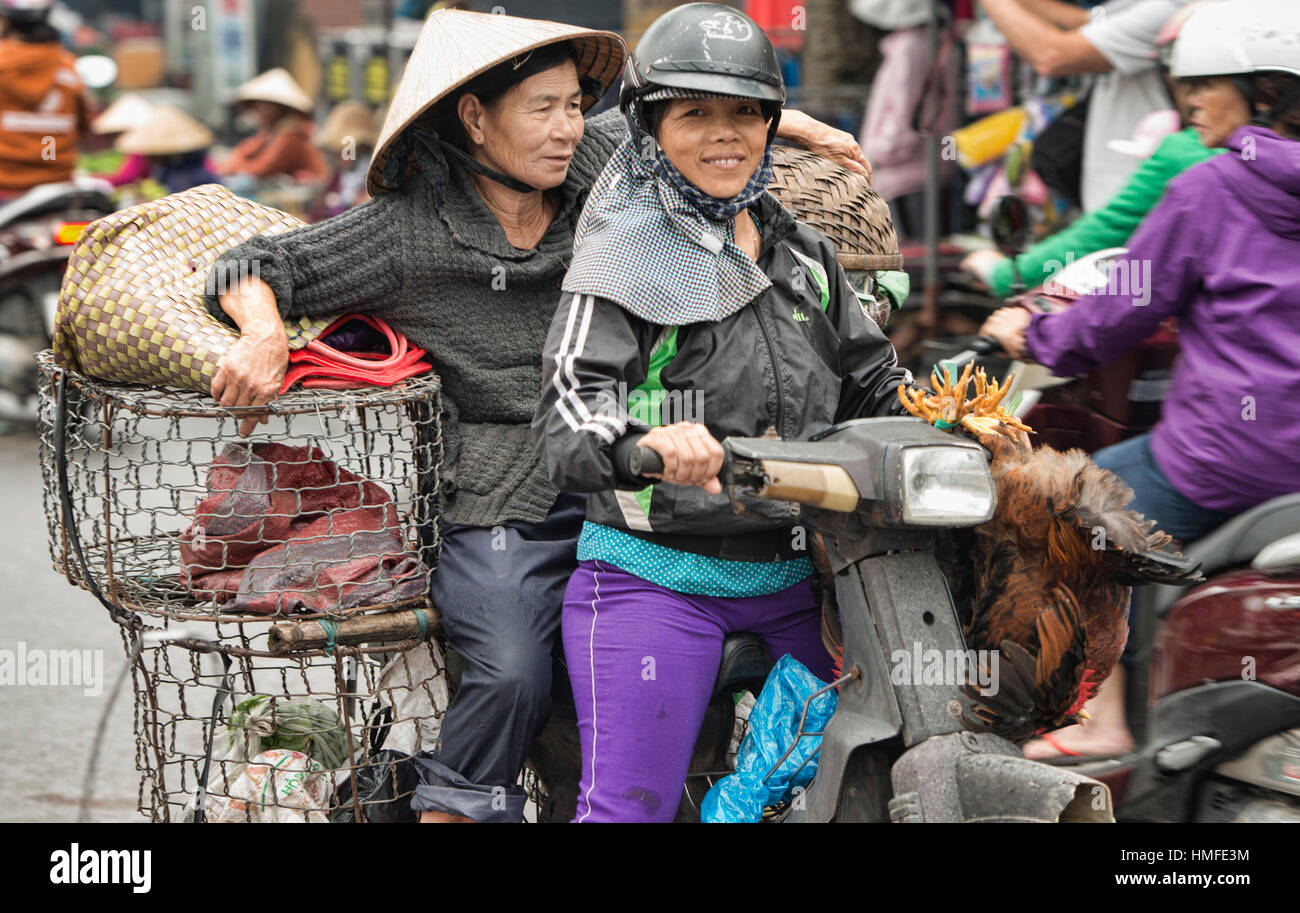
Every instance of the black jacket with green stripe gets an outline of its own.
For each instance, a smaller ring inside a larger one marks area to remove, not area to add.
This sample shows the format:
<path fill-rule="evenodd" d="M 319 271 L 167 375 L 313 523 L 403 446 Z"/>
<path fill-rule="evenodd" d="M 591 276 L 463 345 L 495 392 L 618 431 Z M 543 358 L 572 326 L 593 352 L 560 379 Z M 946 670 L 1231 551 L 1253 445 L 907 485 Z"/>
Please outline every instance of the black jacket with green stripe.
<path fill-rule="evenodd" d="M 778 435 L 784 440 L 805 440 L 834 423 L 858 417 L 905 414 L 897 395 L 898 384 L 913 380 L 899 365 L 889 340 L 863 310 L 837 262 L 833 244 L 816 230 L 800 223 L 772 197 L 765 193 L 755 205 L 764 236 L 758 263 L 773 285 L 736 313 L 720 321 L 669 327 L 657 326 L 598 296 L 565 293 L 553 320 L 544 350 L 542 398 L 532 424 L 532 436 L 552 480 L 563 490 L 589 493 L 586 518 L 671 547 L 740 560 L 767 560 L 788 555 L 773 549 L 797 521 L 788 504 L 745 499 L 746 513 L 736 513 L 725 495 L 709 495 L 700 487 L 663 484 L 646 487 L 639 480 L 623 477 L 614 460 L 614 446 L 657 425 L 686 420 L 703 423 L 714 437 Z"/>

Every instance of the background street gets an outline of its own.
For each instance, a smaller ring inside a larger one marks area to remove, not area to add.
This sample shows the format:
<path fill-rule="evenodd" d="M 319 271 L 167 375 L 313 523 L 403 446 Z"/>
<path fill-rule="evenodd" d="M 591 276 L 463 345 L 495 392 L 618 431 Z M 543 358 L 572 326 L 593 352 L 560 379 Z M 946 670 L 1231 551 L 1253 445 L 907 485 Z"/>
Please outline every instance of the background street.
<path fill-rule="evenodd" d="M 91 698 L 79 686 L 0 686 L 0 821 L 76 821 L 95 726 L 106 705 L 112 681 L 122 668 L 125 656 L 117 630 L 91 594 L 71 586 L 52 568 L 43 516 L 36 436 L 31 426 L 21 426 L 16 433 L 0 436 L 0 504 L 4 505 L 0 541 L 0 579 L 6 593 L 0 635 L 0 649 L 16 651 L 21 641 L 31 650 L 103 650 L 103 692 Z M 131 728 L 131 688 L 127 681 L 112 711 L 95 782 L 92 821 L 144 821 L 136 810 L 138 785 Z"/>

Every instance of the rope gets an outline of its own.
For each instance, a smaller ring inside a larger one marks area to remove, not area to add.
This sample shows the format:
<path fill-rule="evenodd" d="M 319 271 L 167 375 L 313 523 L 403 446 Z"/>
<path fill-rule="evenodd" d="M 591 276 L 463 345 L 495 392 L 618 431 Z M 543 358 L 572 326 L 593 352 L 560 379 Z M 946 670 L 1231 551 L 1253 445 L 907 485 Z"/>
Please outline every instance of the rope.
<path fill-rule="evenodd" d="M 336 640 L 338 633 L 338 625 L 332 620 L 322 619 L 318 622 L 326 636 L 326 644 L 323 651 L 328 655 L 333 655 L 336 645 Z"/>

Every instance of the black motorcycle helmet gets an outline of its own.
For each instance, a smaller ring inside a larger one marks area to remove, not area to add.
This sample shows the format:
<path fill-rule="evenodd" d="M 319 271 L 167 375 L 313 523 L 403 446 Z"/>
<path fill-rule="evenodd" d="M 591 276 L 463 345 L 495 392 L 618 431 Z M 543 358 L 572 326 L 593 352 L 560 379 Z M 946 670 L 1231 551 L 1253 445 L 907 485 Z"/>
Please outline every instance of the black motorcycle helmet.
<path fill-rule="evenodd" d="M 653 94 L 661 98 L 693 92 L 758 99 L 769 122 L 768 144 L 774 139 L 786 93 L 775 51 L 766 34 L 752 19 L 734 8 L 717 3 L 695 2 L 674 8 L 656 19 L 642 36 L 635 50 L 628 55 L 620 96 L 620 108 L 627 113 L 632 102 Z M 654 136 L 654 125 L 647 120 L 643 105 L 637 125 L 645 135 Z"/>

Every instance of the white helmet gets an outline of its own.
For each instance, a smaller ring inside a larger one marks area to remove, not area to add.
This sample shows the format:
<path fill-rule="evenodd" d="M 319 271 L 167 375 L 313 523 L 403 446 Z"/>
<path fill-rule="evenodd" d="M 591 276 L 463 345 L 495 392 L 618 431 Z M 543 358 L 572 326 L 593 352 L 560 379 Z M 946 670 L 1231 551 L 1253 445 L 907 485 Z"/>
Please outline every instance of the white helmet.
<path fill-rule="evenodd" d="M 1158 58 L 1162 66 L 1168 69 L 1171 65 L 1173 53 L 1176 41 L 1183 26 L 1194 12 L 1201 7 L 1223 1 L 1221 0 L 1193 0 L 1180 8 L 1167 19 L 1155 38 L 1155 44 Z"/>
<path fill-rule="evenodd" d="M 1300 4 L 1294 0 L 1227 0 L 1196 8 L 1181 26 L 1174 47 L 1171 64 L 1171 75 L 1176 78 L 1241 75 L 1266 71 L 1286 72 L 1300 77 Z"/>
<path fill-rule="evenodd" d="M 0 0 L 0 15 L 13 22 L 34 23 L 44 22 L 50 13 L 54 0 Z"/>

